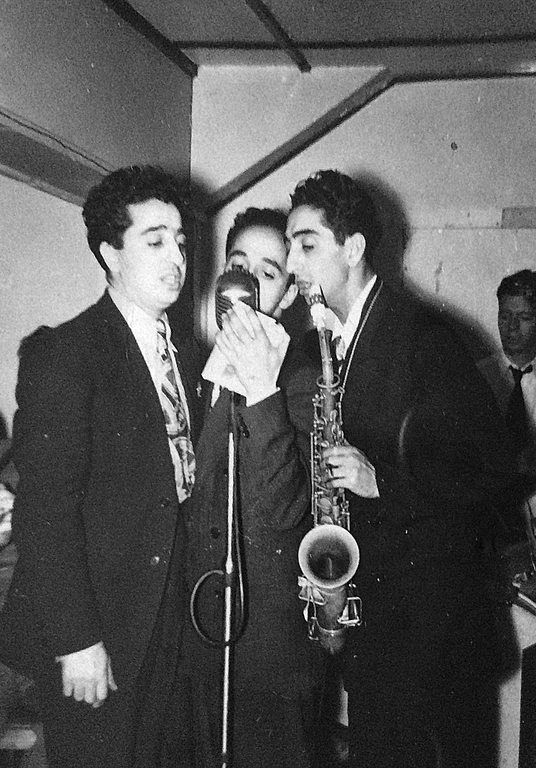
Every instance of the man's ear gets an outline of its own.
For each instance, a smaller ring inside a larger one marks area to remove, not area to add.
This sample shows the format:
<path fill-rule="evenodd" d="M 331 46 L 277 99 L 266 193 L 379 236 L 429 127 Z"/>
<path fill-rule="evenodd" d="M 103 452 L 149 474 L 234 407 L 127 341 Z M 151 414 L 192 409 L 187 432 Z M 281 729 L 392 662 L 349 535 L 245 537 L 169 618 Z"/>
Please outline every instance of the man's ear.
<path fill-rule="evenodd" d="M 348 254 L 348 262 L 349 266 L 357 266 L 363 257 L 366 246 L 366 240 L 362 233 L 357 232 L 347 238 L 345 245 L 349 247 Z"/>
<path fill-rule="evenodd" d="M 117 271 L 118 255 L 116 250 L 113 246 L 106 242 L 102 242 L 99 247 L 100 254 L 106 265 L 109 274 L 113 274 Z"/>
<path fill-rule="evenodd" d="M 290 307 L 294 301 L 298 293 L 298 289 L 297 284 L 293 282 L 287 289 L 284 295 L 278 305 L 278 310 L 283 311 Z"/>

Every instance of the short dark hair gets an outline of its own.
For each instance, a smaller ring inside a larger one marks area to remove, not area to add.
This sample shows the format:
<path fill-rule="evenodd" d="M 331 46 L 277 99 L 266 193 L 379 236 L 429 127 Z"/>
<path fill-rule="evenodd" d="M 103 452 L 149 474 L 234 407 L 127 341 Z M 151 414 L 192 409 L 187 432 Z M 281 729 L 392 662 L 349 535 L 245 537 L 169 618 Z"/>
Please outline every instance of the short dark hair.
<path fill-rule="evenodd" d="M 379 243 L 381 231 L 374 203 L 365 189 L 350 177 L 336 170 L 322 170 L 316 172 L 298 184 L 291 196 L 291 210 L 303 205 L 309 206 L 321 212 L 324 225 L 331 229 L 338 244 L 343 245 L 347 237 L 359 232 L 363 235 L 366 241 L 366 253 L 368 260 Z"/>
<path fill-rule="evenodd" d="M 250 228 L 260 226 L 272 229 L 281 235 L 283 241 L 285 236 L 287 216 L 284 212 L 278 209 L 249 207 L 241 213 L 237 214 L 226 238 L 226 257 L 228 256 L 235 241 L 242 232 Z"/>
<path fill-rule="evenodd" d="M 145 165 L 141 166 L 135 165 L 113 171 L 90 190 L 85 203 L 82 214 L 87 230 L 87 238 L 89 246 L 101 266 L 107 271 L 107 267 L 100 253 L 100 246 L 104 241 L 117 249 L 123 248 L 123 235 L 132 223 L 127 205 L 141 203 L 153 199 L 172 204 L 184 215 L 185 203 L 182 197 L 178 180 L 171 174 L 157 166 Z"/>
<path fill-rule="evenodd" d="M 525 269 L 504 278 L 501 282 L 497 290 L 497 296 L 499 303 L 504 296 L 523 296 L 536 310 L 536 271 Z"/>

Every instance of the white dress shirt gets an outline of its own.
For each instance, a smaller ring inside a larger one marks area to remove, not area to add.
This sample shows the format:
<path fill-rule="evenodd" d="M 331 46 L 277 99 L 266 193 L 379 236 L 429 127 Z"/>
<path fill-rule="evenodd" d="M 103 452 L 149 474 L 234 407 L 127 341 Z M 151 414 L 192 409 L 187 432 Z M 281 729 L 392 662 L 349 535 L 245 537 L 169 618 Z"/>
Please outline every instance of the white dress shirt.
<path fill-rule="evenodd" d="M 132 332 L 148 368 L 159 399 L 162 388 L 162 382 L 164 374 L 157 348 L 157 323 L 155 319 L 111 286 L 108 287 L 109 294 Z M 189 425 L 190 427 L 190 418 L 184 386 L 176 362 L 177 351 L 171 340 L 171 333 L 167 316 L 164 312 L 163 318 L 166 328 L 166 337 L 175 376 L 179 392 Z M 185 501 L 186 495 L 183 490 L 183 476 L 182 463 L 176 447 L 168 437 L 168 442 L 174 467 L 179 498 L 179 502 Z"/>
<path fill-rule="evenodd" d="M 331 322 L 334 339 L 340 337 L 341 341 L 337 343 L 337 355 L 340 361 L 344 358 L 358 327 L 361 317 L 364 305 L 377 279 L 375 274 L 369 281 L 357 297 L 352 306 L 344 324 L 342 324 L 334 314 Z"/>

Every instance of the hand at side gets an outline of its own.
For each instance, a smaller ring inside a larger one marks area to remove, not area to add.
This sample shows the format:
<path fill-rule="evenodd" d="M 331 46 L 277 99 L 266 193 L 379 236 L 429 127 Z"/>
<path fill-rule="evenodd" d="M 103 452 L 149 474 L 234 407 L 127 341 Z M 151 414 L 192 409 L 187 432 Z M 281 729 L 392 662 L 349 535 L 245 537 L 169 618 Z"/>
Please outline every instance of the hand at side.
<path fill-rule="evenodd" d="M 91 647 L 56 658 L 62 665 L 63 692 L 65 696 L 73 696 L 76 701 L 85 702 L 95 707 L 101 706 L 107 698 L 109 691 L 116 691 L 117 687 L 113 678 L 110 659 L 103 643 L 99 642 Z"/>

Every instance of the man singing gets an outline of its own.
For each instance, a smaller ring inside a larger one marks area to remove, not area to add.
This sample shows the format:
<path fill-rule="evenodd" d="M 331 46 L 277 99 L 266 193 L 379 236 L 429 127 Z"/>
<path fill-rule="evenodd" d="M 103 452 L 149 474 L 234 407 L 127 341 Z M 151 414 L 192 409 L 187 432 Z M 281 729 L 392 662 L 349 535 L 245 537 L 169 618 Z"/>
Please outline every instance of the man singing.
<path fill-rule="evenodd" d="M 153 768 L 165 764 L 171 751 L 175 766 L 189 764 L 189 754 L 167 745 L 170 738 L 179 743 L 189 729 L 188 712 L 177 711 L 179 678 L 176 674 L 186 598 L 182 570 L 185 542 L 185 514 L 195 475 L 194 443 L 198 427 L 196 386 L 201 372 L 193 338 L 171 331 L 165 311 L 179 298 L 187 270 L 184 207 L 175 179 L 158 168 L 137 166 L 113 171 L 91 190 L 83 210 L 89 246 L 106 273 L 108 286 L 103 298 L 80 315 L 56 328 L 41 327 L 22 344 L 12 451 L 20 477 L 13 515 L 13 534 L 19 558 L 1 621 L 2 659 L 35 679 L 40 697 L 48 768 Z M 172 728 L 162 727 L 173 714 Z"/>

